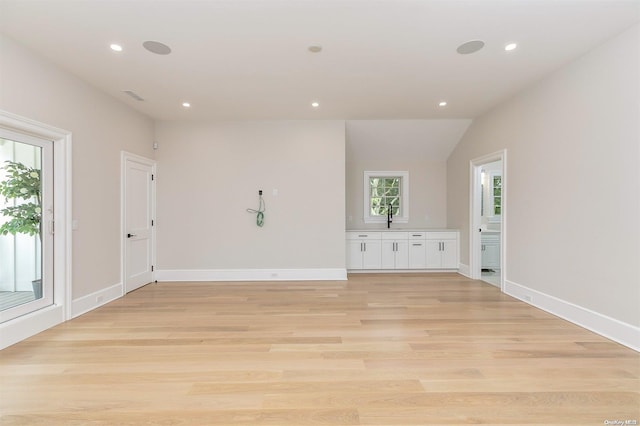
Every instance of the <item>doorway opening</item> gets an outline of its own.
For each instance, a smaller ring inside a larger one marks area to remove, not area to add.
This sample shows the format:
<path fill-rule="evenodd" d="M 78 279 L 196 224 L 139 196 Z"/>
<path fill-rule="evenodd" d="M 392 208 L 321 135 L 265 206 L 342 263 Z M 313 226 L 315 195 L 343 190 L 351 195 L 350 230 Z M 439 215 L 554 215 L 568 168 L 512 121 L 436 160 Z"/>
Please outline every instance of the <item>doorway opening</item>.
<path fill-rule="evenodd" d="M 502 150 L 470 161 L 470 174 L 471 178 L 470 187 L 470 274 L 472 279 L 480 279 L 503 290 L 505 278 L 506 216 L 506 150 Z"/>

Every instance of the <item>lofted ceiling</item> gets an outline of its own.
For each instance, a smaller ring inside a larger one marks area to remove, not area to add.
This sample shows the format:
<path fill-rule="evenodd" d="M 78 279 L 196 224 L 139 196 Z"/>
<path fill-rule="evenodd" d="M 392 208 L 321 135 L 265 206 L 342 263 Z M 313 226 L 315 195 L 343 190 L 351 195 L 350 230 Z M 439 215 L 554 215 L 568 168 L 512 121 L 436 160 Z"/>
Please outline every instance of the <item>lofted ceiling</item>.
<path fill-rule="evenodd" d="M 473 118 L 639 21 L 640 0 L 627 1 L 607 0 L 309 0 L 44 0 L 0 0 L 0 31 L 105 92 L 156 120 L 315 119 L 422 119 Z M 463 56 L 455 51 L 460 44 L 477 38 L 486 42 L 483 50 Z M 173 49 L 170 55 L 155 55 L 141 46 L 146 41 L 159 41 Z M 507 53 L 503 47 L 510 42 L 518 43 L 518 49 Z M 134 92 L 145 100 L 138 101 L 125 94 L 126 89 Z M 116 53 L 109 48 L 111 43 L 119 43 L 124 49 Z M 319 54 L 308 51 L 313 44 L 323 47 Z M 447 107 L 437 106 L 442 99 L 447 101 Z M 187 100 L 191 108 L 181 106 Z"/>

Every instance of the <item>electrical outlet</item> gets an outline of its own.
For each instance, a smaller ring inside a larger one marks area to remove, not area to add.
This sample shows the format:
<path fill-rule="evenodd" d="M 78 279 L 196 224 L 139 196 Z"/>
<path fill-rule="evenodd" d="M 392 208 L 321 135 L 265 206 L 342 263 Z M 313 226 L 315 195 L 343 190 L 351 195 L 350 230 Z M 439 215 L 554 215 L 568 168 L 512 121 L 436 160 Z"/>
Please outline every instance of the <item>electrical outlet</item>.
<path fill-rule="evenodd" d="M 532 297 L 528 295 L 524 295 L 523 299 L 528 302 L 531 302 L 532 301 Z"/>
<path fill-rule="evenodd" d="M 271 278 L 278 278 L 278 273 L 271 273 Z"/>

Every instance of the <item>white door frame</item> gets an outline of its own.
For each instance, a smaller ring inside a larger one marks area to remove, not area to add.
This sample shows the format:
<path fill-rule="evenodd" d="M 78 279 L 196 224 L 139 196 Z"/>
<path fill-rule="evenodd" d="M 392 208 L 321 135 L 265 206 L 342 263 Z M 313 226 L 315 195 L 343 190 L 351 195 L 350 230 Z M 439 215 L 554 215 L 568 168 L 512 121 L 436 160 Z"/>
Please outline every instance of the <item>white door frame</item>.
<path fill-rule="evenodd" d="M 121 297 L 126 293 L 126 274 L 127 268 L 126 231 L 125 227 L 126 221 L 126 181 L 125 181 L 127 161 L 132 160 L 152 167 L 152 173 L 156 178 L 156 162 L 151 159 L 124 151 L 121 154 L 121 243 Z M 152 265 L 156 265 L 156 226 L 152 226 L 151 231 L 151 253 Z M 156 214 L 156 185 L 152 185 L 151 193 L 152 215 L 154 222 Z M 156 271 L 152 270 L 152 280 L 155 280 Z"/>
<path fill-rule="evenodd" d="M 54 216 L 55 220 L 54 257 L 54 285 L 53 304 L 37 311 L 0 324 L 0 350 L 72 318 L 72 187 L 72 136 L 70 132 L 4 111 L 0 110 L 0 127 L 13 131 L 29 134 L 44 139 L 53 141 L 54 159 Z"/>
<path fill-rule="evenodd" d="M 469 241 L 470 277 L 473 279 L 481 279 L 481 234 L 479 230 L 481 226 L 481 170 L 483 165 L 497 161 L 502 161 L 501 219 L 500 250 L 500 265 L 501 269 L 500 288 L 504 293 L 504 286 L 506 274 L 506 245 L 507 237 L 506 233 L 507 213 L 507 149 L 499 151 L 470 160 L 470 214 Z"/>

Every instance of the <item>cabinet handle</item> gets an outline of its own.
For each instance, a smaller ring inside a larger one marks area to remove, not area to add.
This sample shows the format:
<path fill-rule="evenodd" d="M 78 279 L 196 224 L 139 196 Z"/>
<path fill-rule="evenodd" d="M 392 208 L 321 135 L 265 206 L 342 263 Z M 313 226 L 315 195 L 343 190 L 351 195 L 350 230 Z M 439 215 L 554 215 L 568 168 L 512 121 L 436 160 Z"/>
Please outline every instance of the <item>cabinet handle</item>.
<path fill-rule="evenodd" d="M 413 246 L 422 246 L 422 244 L 420 243 L 413 243 Z"/>
<path fill-rule="evenodd" d="M 367 242 L 363 243 L 364 250 L 362 250 L 366 252 L 366 243 Z"/>
<path fill-rule="evenodd" d="M 413 237 L 420 237 L 423 235 L 421 234 L 412 234 Z"/>
<path fill-rule="evenodd" d="M 363 244 L 365 244 L 361 242 L 361 245 L 360 249 L 361 247 L 361 252 L 365 250 L 364 249 Z"/>
<path fill-rule="evenodd" d="M 366 234 L 364 235 L 358 235 L 358 237 L 368 237 L 368 235 Z"/>

